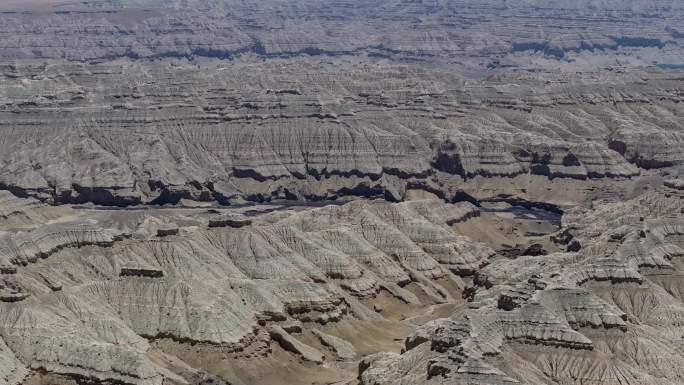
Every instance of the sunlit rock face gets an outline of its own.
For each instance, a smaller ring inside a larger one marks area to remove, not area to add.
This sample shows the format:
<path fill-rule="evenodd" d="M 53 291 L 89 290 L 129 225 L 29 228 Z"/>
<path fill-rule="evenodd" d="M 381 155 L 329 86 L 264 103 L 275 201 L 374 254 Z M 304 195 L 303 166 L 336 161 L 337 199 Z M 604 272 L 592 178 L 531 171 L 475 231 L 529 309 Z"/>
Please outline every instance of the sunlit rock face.
<path fill-rule="evenodd" d="M 681 83 L 660 71 L 641 72 L 638 80 L 608 72 L 553 77 L 512 75 L 475 84 L 439 69 L 420 70 L 411 66 L 393 64 L 380 67 L 333 61 L 349 70 L 342 74 L 320 72 L 325 60 L 315 57 L 268 61 L 254 64 L 212 62 L 199 68 L 168 62 L 127 61 L 117 64 L 19 64 L 5 67 L 4 87 L 0 91 L 5 104 L 0 113 L 2 146 L 0 183 L 14 193 L 56 203 L 93 203 L 122 206 L 144 203 L 176 203 L 182 199 L 227 203 L 245 200 L 259 202 L 281 199 L 319 200 L 347 196 L 377 197 L 403 201 L 407 189 L 422 188 L 450 201 L 465 180 L 481 177 L 511 178 L 531 174 L 553 179 L 611 179 L 637 176 L 642 171 L 681 164 L 683 137 L 679 129 Z M 284 82 L 295 93 L 282 91 Z M 501 98 L 513 104 L 502 106 Z"/>
<path fill-rule="evenodd" d="M 0 0 L 0 384 L 51 385 L 392 385 L 449 384 L 676 385 L 684 383 L 682 340 L 684 255 L 683 2 L 671 0 L 481 0 L 321 1 L 299 0 Z"/>
<path fill-rule="evenodd" d="M 142 203 L 176 203 L 183 198 L 208 201 L 267 201 L 275 198 L 324 199 L 350 195 L 403 200 L 407 187 L 417 186 L 450 198 L 460 181 L 478 176 L 512 177 L 529 173 L 554 178 L 590 179 L 631 177 L 641 170 L 668 167 L 682 163 L 682 135 L 679 129 L 681 82 L 666 69 L 681 64 L 679 3 L 613 2 L 482 2 L 361 2 L 97 1 L 79 3 L 34 1 L 23 4 L 6 4 L 0 22 L 0 74 L 4 86 L 0 92 L 1 184 L 17 194 L 60 203 L 94 203 L 121 206 Z"/>
<path fill-rule="evenodd" d="M 392 291 L 419 305 L 422 301 L 411 292 L 400 287 L 415 282 L 446 303 L 450 294 L 439 282 L 463 285 L 457 272 L 486 265 L 495 252 L 479 242 L 454 234 L 446 220 L 466 220 L 479 210 L 470 203 L 447 204 L 432 199 L 404 203 L 354 202 L 343 205 L 257 215 L 252 224 L 240 227 L 209 227 L 210 221 L 227 215 L 200 208 L 186 213 L 181 209 L 151 214 L 144 211 L 80 210 L 62 208 L 61 217 L 50 224 L 4 233 L 2 288 L 0 295 L 2 318 L 0 333 L 5 344 L 7 380 L 25 375 L 28 368 L 75 377 L 86 377 L 101 381 L 148 384 L 162 383 L 170 374 L 150 357 L 154 349 L 149 342 L 164 338 L 183 343 L 218 347 L 233 352 L 255 349 L 262 355 L 268 355 L 272 337 L 309 358 L 317 354 L 287 333 L 293 322 L 316 325 L 382 318 L 362 303 L 382 291 Z M 317 330 L 318 338 L 343 359 L 350 360 L 357 356 L 350 342 Z M 48 212 L 54 208 L 13 197 L 15 210 L 9 217 Z M 158 228 L 170 228 L 172 223 L 178 228 L 177 234 L 159 236 Z M 464 248 L 473 250 L 464 256 L 455 252 Z"/>
<path fill-rule="evenodd" d="M 680 324 L 678 320 L 682 310 L 681 281 L 682 234 L 684 197 L 679 190 L 663 188 L 631 200 L 604 204 L 593 209 L 573 209 L 564 218 L 563 224 L 583 246 L 578 252 L 495 260 L 478 272 L 470 309 L 423 326 L 406 340 L 406 350 L 400 354 L 382 353 L 365 358 L 360 376 L 362 384 L 388 384 L 406 381 L 417 384 L 450 381 L 454 383 L 581 383 L 585 378 L 596 384 L 647 383 L 675 384 L 682 381 Z"/>

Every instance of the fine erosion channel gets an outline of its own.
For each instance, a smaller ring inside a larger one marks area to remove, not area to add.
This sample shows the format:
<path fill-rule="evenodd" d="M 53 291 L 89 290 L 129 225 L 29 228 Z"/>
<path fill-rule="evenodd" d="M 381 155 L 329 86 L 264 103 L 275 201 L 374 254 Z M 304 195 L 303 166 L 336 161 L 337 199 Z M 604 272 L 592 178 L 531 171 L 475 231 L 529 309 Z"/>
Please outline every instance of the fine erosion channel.
<path fill-rule="evenodd" d="M 684 385 L 684 1 L 673 0 L 0 0 L 0 385 Z"/>

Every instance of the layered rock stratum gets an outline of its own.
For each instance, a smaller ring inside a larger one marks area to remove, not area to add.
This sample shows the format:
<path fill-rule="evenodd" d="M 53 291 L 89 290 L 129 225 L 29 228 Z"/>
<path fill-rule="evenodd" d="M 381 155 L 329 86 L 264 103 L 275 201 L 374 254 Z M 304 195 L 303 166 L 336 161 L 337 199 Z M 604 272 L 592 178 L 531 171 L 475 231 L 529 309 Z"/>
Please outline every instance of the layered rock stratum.
<path fill-rule="evenodd" d="M 108 384 L 115 385 L 312 385 L 468 384 L 673 385 L 684 383 L 682 340 L 684 255 L 684 84 L 684 5 L 675 0 L 479 0 L 288 1 L 284 0 L 26 0 L 0 3 L 0 385 Z"/>
<path fill-rule="evenodd" d="M 9 9 L 0 17 L 2 89 L 0 93 L 1 185 L 19 195 L 59 203 L 94 203 L 120 206 L 147 203 L 175 203 L 182 198 L 222 202 L 270 200 L 274 198 L 327 199 L 348 195 L 381 196 L 403 200 L 407 186 L 417 185 L 451 199 L 463 179 L 485 176 L 541 175 L 579 179 L 635 176 L 640 168 L 657 168 L 682 163 L 682 136 L 679 127 L 681 88 L 678 71 L 668 70 L 680 63 L 678 2 L 652 6 L 593 5 L 589 10 L 553 4 L 550 8 L 531 8 L 523 2 L 487 2 L 478 6 L 455 2 L 386 2 L 378 8 L 375 4 L 280 2 L 93 2 L 78 5 L 58 2 L 23 11 Z M 534 20 L 541 34 L 525 26 Z"/>

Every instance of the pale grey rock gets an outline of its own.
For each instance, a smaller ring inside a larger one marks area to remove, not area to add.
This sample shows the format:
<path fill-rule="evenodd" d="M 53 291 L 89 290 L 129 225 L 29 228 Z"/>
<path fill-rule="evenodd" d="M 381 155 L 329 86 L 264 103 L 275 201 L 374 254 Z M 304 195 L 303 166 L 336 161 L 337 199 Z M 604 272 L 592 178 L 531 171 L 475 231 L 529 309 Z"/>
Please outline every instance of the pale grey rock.
<path fill-rule="evenodd" d="M 347 384 L 514 384 L 671 385 L 683 383 L 684 235 L 681 171 L 684 149 L 681 67 L 684 6 L 679 1 L 557 0 L 410 1 L 150 0 L 25 0 L 0 3 L 0 189 L 0 241 L 0 384 L 71 382 L 141 385 L 222 383 L 209 366 L 258 357 L 254 365 L 273 359 L 269 347 L 279 342 L 306 372 L 348 372 Z M 548 255 L 503 256 L 495 251 L 519 243 L 521 251 L 534 243 Z M 341 361 L 322 364 L 324 355 L 303 341 L 329 348 Z M 403 353 L 356 354 L 381 350 L 404 339 Z M 196 367 L 181 359 L 182 354 L 208 354 Z M 385 327 L 377 338 L 363 338 L 365 328 Z"/>
<path fill-rule="evenodd" d="M 684 190 L 684 180 L 680 179 L 669 179 L 664 182 L 665 186 L 678 190 Z"/>
<path fill-rule="evenodd" d="M 481 177 L 509 178 L 531 174 L 556 179 L 596 180 L 635 177 L 645 170 L 680 165 L 683 139 L 677 129 L 681 108 L 678 83 L 665 71 L 637 69 L 639 80 L 615 72 L 545 73 L 535 76 L 507 72 L 483 81 L 468 81 L 439 69 L 394 62 L 381 66 L 340 58 L 307 57 L 261 61 L 235 60 L 228 66 L 216 59 L 198 66 L 176 61 L 129 60 L 118 63 L 80 63 L 56 61 L 41 66 L 19 61 L 14 67 L 20 77 L 2 75 L 0 122 L 9 127 L 21 126 L 24 136 L 15 136 L 10 128 L 0 132 L 3 149 L 0 183 L 19 194 L 57 203 L 92 203 L 108 205 L 169 204 L 190 201 L 230 203 L 271 201 L 283 199 L 315 200 L 354 196 L 405 200 L 408 190 L 423 190 L 451 202 L 466 182 Z M 284 79 L 299 85 L 302 94 L 267 93 Z M 366 90 L 381 89 L 386 105 L 378 106 Z M 73 99 L 63 90 L 62 77 L 80 97 Z M 523 110 L 494 103 L 498 99 L 516 101 Z M 631 100 L 620 100 L 615 93 L 634 93 Z M 547 104 L 536 105 L 542 91 Z M 37 94 L 45 101 L 34 103 Z M 639 148 L 649 142 L 650 149 Z"/>
<path fill-rule="evenodd" d="M 681 330 L 678 320 L 682 311 L 681 260 L 684 229 L 680 212 L 684 199 L 667 187 L 661 187 L 625 201 L 605 202 L 590 209 L 578 207 L 563 217 L 564 226 L 586 246 L 576 252 L 554 253 L 542 256 L 523 256 L 513 260 L 494 257 L 489 265 L 479 270 L 474 280 L 473 306 L 444 319 L 425 324 L 406 339 L 403 354 L 381 354 L 364 358 L 360 367 L 361 384 L 383 384 L 398 383 L 427 384 L 444 382 L 496 384 L 519 383 L 545 384 L 550 382 L 575 383 L 576 378 L 591 374 L 596 384 L 649 383 L 677 384 L 683 373 L 676 362 L 683 362 L 678 350 Z"/>
<path fill-rule="evenodd" d="M 242 227 L 210 227 L 208 222 L 217 216 L 203 208 L 165 208 L 157 210 L 106 210 L 95 208 L 59 208 L 67 217 L 4 232 L 5 267 L 0 277 L 0 315 L 0 335 L 7 345 L 7 376 L 14 378 L 38 369 L 70 378 L 81 376 L 132 384 L 157 384 L 176 376 L 190 380 L 203 375 L 154 358 L 157 351 L 149 345 L 165 338 L 180 344 L 201 344 L 231 351 L 251 349 L 268 355 L 269 331 L 275 330 L 313 362 L 321 362 L 317 355 L 284 336 L 286 325 L 299 325 L 300 330 L 352 320 L 376 321 L 385 319 L 363 302 L 375 298 L 380 290 L 387 290 L 401 302 L 414 306 L 424 305 L 412 291 L 398 286 L 413 283 L 427 293 L 440 289 L 425 272 L 439 272 L 438 277 L 452 276 L 432 255 L 438 256 L 428 245 L 452 239 L 447 222 L 454 218 L 468 222 L 472 206 L 424 200 L 399 203 L 357 201 L 339 205 L 284 211 L 278 215 L 259 214 Z M 342 361 L 357 359 L 353 345 L 326 333 L 318 335 Z M 417 270 L 413 260 L 397 258 L 397 246 L 382 237 L 386 234 L 409 246 L 417 258 L 424 258 L 432 270 Z M 16 199 L 15 206 L 31 206 L 36 215 L 54 210 L 39 201 Z M 178 228 L 177 234 L 159 236 L 159 228 Z M 418 232 L 409 224 L 417 220 L 429 231 Z M 375 223 L 373 232 L 366 227 L 369 218 Z M 462 245 L 477 243 L 460 236 Z M 16 369 L 10 364 L 16 356 Z"/>
<path fill-rule="evenodd" d="M 17 384 L 23 382 L 24 378 L 27 376 L 28 372 L 27 368 L 18 360 L 14 353 L 6 345 L 4 341 L 0 340 L 0 381 L 5 384 Z"/>
<path fill-rule="evenodd" d="M 325 333 L 317 329 L 313 329 L 312 332 L 320 341 L 323 345 L 327 347 L 335 353 L 339 359 L 346 360 L 350 360 L 356 358 L 356 352 L 354 347 L 348 342 L 343 339 Z"/>
<path fill-rule="evenodd" d="M 325 358 L 323 354 L 314 348 L 302 343 L 278 326 L 272 326 L 270 330 L 271 338 L 279 343 L 283 349 L 290 351 L 301 356 L 304 360 L 318 363 L 322 363 Z"/>

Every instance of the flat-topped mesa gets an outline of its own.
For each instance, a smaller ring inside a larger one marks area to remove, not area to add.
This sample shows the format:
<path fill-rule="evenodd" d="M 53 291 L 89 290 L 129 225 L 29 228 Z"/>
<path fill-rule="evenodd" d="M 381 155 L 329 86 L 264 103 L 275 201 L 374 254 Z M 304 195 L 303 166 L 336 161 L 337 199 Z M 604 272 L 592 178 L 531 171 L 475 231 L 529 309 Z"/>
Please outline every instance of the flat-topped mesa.
<path fill-rule="evenodd" d="M 111 247 L 124 233 L 118 230 L 104 229 L 89 223 L 57 223 L 49 225 L 45 225 L 33 230 L 23 232 L 2 234 L 4 244 L 0 249 L 0 259 L 15 265 L 24 265 L 35 262 L 40 258 L 46 258 L 64 248 L 78 248 L 90 245 L 105 247 Z"/>
<path fill-rule="evenodd" d="M 575 331 L 564 322 L 538 303 L 530 302 L 511 312 L 500 313 L 498 317 L 500 321 L 503 335 L 508 341 L 514 341 L 523 342 L 527 344 L 538 344 L 554 346 L 559 346 L 574 349 L 584 349 L 589 350 L 593 349 L 593 343 L 583 335 Z"/>
<path fill-rule="evenodd" d="M 163 225 L 158 228 L 156 233 L 157 237 L 166 237 L 176 235 L 180 234 L 179 233 L 179 228 L 178 226 L 168 225 Z"/>
<path fill-rule="evenodd" d="M 31 294 L 27 292 L 22 292 L 14 290 L 7 288 L 0 288 L 0 302 L 19 302 L 24 300 L 28 298 Z"/>
<path fill-rule="evenodd" d="M 349 313 L 349 309 L 345 301 L 341 298 L 329 298 L 331 297 L 312 300 L 294 300 L 286 301 L 285 308 L 285 312 L 294 319 L 304 322 L 314 322 L 322 324 L 339 321 Z"/>
<path fill-rule="evenodd" d="M 163 271 L 159 269 L 149 267 L 141 266 L 136 266 L 131 265 L 127 266 L 121 266 L 119 275 L 123 277 L 139 277 L 156 278 L 160 278 L 164 276 Z"/>
<path fill-rule="evenodd" d="M 252 222 L 249 218 L 241 214 L 233 213 L 227 213 L 214 217 L 210 218 L 208 225 L 210 228 L 219 227 L 227 227 L 238 228 L 250 225 Z"/>

